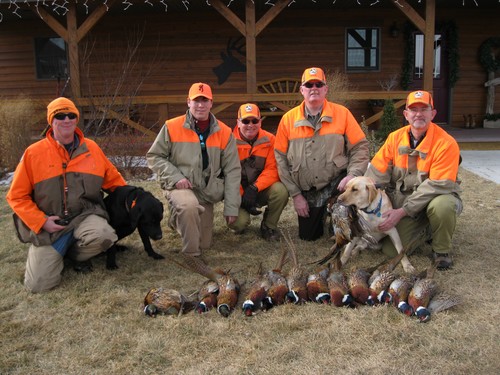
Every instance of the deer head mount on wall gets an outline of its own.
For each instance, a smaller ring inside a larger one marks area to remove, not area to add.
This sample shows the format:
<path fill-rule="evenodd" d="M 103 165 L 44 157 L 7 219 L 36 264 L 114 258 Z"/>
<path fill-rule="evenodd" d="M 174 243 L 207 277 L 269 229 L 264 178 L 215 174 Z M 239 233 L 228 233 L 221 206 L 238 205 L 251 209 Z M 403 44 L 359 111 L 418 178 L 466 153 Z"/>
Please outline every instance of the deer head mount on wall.
<path fill-rule="evenodd" d="M 245 63 L 240 60 L 235 54 L 246 57 L 246 52 L 242 50 L 245 46 L 245 41 L 243 37 L 239 37 L 234 39 L 231 36 L 228 40 L 226 50 L 225 52 L 221 52 L 221 57 L 223 62 L 214 68 L 213 67 L 213 71 L 217 77 L 219 85 L 223 84 L 229 77 L 233 72 L 246 72 L 246 67 Z"/>

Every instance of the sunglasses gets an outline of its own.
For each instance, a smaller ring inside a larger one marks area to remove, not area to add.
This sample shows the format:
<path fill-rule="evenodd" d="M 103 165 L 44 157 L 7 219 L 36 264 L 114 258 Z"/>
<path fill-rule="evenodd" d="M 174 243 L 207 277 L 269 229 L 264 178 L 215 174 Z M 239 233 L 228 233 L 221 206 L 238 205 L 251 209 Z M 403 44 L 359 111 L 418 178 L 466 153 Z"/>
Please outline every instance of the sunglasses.
<path fill-rule="evenodd" d="M 303 84 L 303 86 L 309 89 L 314 88 L 312 87 L 321 88 L 326 85 L 322 82 L 317 82 L 313 83 L 309 82 L 307 82 Z"/>
<path fill-rule="evenodd" d="M 66 116 L 67 117 L 71 120 L 73 120 L 77 118 L 77 115 L 73 113 L 59 113 L 55 115 L 54 114 L 54 118 L 56 118 L 58 120 L 65 120 Z"/>
<path fill-rule="evenodd" d="M 260 119 L 253 118 L 255 119 L 242 119 L 241 122 L 246 125 L 250 124 L 250 123 L 254 124 L 258 124 L 260 121 Z"/>

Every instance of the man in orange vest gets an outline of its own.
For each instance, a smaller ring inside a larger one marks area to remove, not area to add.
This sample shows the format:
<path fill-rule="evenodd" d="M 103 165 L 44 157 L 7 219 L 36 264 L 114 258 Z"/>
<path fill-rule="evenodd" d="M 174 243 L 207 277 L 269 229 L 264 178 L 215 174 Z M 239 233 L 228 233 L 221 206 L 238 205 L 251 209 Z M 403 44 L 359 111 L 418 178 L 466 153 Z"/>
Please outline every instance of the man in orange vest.
<path fill-rule="evenodd" d="M 324 220 L 328 200 L 345 189 L 347 182 L 354 177 L 364 175 L 369 159 L 368 142 L 363 131 L 349 110 L 343 106 L 327 101 L 326 96 L 328 89 L 324 72 L 321 68 L 314 67 L 304 70 L 300 91 L 304 98 L 303 102 L 298 106 L 285 113 L 280 122 L 276 133 L 275 152 L 280 179 L 288 189 L 298 216 L 299 237 L 304 240 L 316 240 L 323 235 Z"/>
<path fill-rule="evenodd" d="M 198 257 L 211 246 L 213 229 L 213 204 L 224 200 L 223 214 L 228 225 L 232 224 L 236 221 L 241 200 L 239 192 L 241 170 L 235 140 L 231 128 L 215 117 L 210 111 L 213 104 L 212 89 L 205 83 L 200 82 L 192 84 L 187 99 L 188 110 L 186 114 L 166 121 L 146 155 L 149 167 L 156 173 L 169 204 L 170 210 L 169 224 L 172 229 L 176 229 L 182 238 L 182 252 L 187 255 Z"/>
<path fill-rule="evenodd" d="M 426 240 L 432 239 L 433 257 L 438 269 L 449 269 L 452 265 L 451 251 L 452 245 L 452 237 L 456 225 L 457 217 L 462 211 L 461 191 L 457 177 L 460 159 L 460 149 L 455 139 L 432 121 L 437 112 L 434 106 L 432 97 L 429 92 L 419 90 L 408 94 L 404 115 L 409 125 L 397 130 L 390 134 L 382 147 L 373 158 L 365 175 L 374 179 L 377 183 L 385 186 L 394 208 L 383 215 L 386 219 L 380 226 L 380 230 L 385 231 L 395 226 L 405 247 L 416 239 L 423 239 L 413 245 L 416 247 Z M 383 251 L 388 255 L 397 255 L 393 243 L 385 238 L 383 242 Z"/>
<path fill-rule="evenodd" d="M 108 223 L 108 216 L 102 197 L 102 191 L 112 191 L 117 187 L 126 185 L 125 180 L 95 142 L 87 138 L 77 126 L 80 114 L 74 103 L 67 98 L 59 97 L 47 105 L 47 121 L 50 126 L 45 138 L 28 147 L 16 169 L 13 180 L 6 198 L 14 213 L 14 220 L 20 241 L 31 243 L 28 253 L 24 283 L 29 292 L 44 292 L 59 285 L 64 264 L 64 256 L 78 262 L 88 262 L 79 265 L 77 269 L 84 271 L 91 271 L 90 258 L 106 251 L 118 238 L 114 230 Z"/>
<path fill-rule="evenodd" d="M 288 201 L 288 192 L 286 188 L 279 180 L 274 153 L 274 146 L 275 136 L 261 128 L 262 121 L 259 107 L 252 103 L 247 103 L 240 106 L 238 112 L 237 125 L 232 132 L 236 139 L 238 152 L 241 165 L 241 181 L 240 192 L 242 196 L 242 201 L 237 220 L 229 227 L 237 233 L 242 233 L 250 224 L 252 215 L 258 215 L 263 212 L 257 208 L 267 205 L 263 217 L 260 228 L 261 237 L 268 241 L 279 241 L 278 224 L 280 216 Z"/>

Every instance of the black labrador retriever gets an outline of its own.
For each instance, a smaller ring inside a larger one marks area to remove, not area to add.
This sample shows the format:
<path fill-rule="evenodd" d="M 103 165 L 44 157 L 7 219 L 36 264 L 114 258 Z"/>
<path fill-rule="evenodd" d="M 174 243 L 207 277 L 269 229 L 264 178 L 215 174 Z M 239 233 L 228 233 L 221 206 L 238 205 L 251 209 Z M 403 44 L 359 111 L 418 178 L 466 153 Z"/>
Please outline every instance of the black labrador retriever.
<path fill-rule="evenodd" d="M 159 200 L 151 193 L 140 187 L 127 185 L 127 186 L 118 187 L 104 198 L 104 202 L 110 218 L 110 224 L 115 230 L 119 240 L 131 234 L 137 229 L 143 244 L 145 250 L 149 256 L 155 259 L 164 259 L 164 257 L 153 250 L 150 239 L 154 240 L 158 240 L 162 238 L 161 220 L 163 219 L 163 203 Z M 116 252 L 126 247 L 115 244 L 107 251 L 106 267 L 109 269 L 117 269 L 116 258 Z"/>

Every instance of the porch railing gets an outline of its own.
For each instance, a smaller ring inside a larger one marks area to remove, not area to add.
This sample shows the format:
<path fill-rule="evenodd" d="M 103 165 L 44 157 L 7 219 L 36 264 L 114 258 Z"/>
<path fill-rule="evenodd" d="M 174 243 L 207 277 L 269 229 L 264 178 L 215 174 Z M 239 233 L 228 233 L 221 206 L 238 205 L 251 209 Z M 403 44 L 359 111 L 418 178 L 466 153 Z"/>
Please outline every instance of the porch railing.
<path fill-rule="evenodd" d="M 288 103 L 297 102 L 302 100 L 300 93 L 258 93 L 230 94 L 222 93 L 214 95 L 214 106 L 211 111 L 216 114 L 226 109 L 235 104 L 239 105 L 246 102 L 266 102 L 275 104 L 280 103 L 279 107 L 281 111 L 285 111 L 289 109 Z M 177 105 L 186 103 L 186 94 L 179 95 L 137 96 L 132 98 L 128 97 L 116 97 L 112 98 L 112 105 L 117 107 L 127 105 L 158 105 L 158 118 L 161 124 L 167 118 L 169 118 L 169 105 Z M 110 110 L 110 99 L 101 97 L 81 97 L 79 98 L 72 98 L 76 105 L 84 110 L 92 108 L 96 108 L 100 111 L 106 111 L 107 118 L 116 119 L 125 124 L 143 133 L 149 138 L 153 139 L 156 137 L 156 133 L 137 122 L 120 113 Z M 374 99 L 391 99 L 395 100 L 395 107 L 400 109 L 405 103 L 405 99 L 409 92 L 405 91 L 365 91 L 361 92 L 349 92 L 349 101 L 366 101 Z M 41 121 L 46 117 L 46 105 L 54 98 L 40 98 L 33 101 L 34 106 L 40 109 L 40 117 L 36 118 L 36 122 Z M 383 112 L 379 112 L 364 120 L 368 126 L 381 118 Z M 338 93 L 337 98 L 342 99 L 342 94 Z"/>

